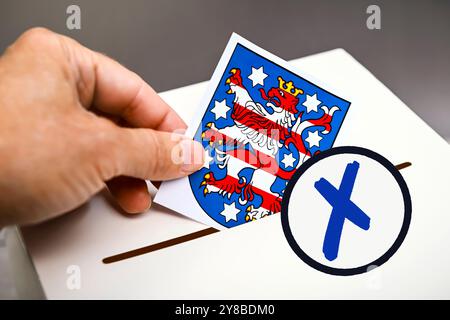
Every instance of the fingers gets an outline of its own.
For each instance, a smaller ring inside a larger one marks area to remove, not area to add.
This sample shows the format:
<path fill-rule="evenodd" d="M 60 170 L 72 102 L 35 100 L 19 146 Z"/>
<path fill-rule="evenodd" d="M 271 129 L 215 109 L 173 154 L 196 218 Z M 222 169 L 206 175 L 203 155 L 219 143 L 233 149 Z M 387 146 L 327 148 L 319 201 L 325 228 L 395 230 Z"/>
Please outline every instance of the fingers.
<path fill-rule="evenodd" d="M 68 53 L 76 77 L 75 81 L 80 101 L 86 108 L 94 108 L 102 113 L 122 118 L 127 124 L 137 128 L 151 128 L 156 130 L 169 132 L 186 128 L 185 124 L 172 108 L 159 97 L 157 93 L 136 74 L 106 56 L 88 49 L 68 37 L 61 36 L 63 45 Z M 117 162 L 118 170 L 121 174 L 142 179 L 156 179 L 160 180 L 176 178 L 194 172 L 198 166 L 173 163 L 172 152 L 180 154 L 180 146 L 173 147 L 176 141 L 169 140 L 167 136 L 161 136 L 155 132 L 149 133 L 125 131 L 122 135 L 125 141 L 121 146 L 118 158 L 111 160 Z M 107 184 L 120 206 L 126 211 L 131 213 L 144 211 L 150 205 L 151 201 L 144 181 L 131 178 L 120 177 L 114 179 Z M 203 152 L 199 156 L 202 160 Z"/>
<path fill-rule="evenodd" d="M 148 210 L 151 204 L 151 198 L 146 184 L 144 180 L 122 176 L 113 178 L 113 179 L 107 182 L 108 189 L 116 200 L 119 206 L 125 211 L 132 214 L 144 212 L 144 211 Z"/>
<path fill-rule="evenodd" d="M 95 169 L 102 180 L 107 182 L 107 186 L 119 205 L 128 213 L 137 213 L 146 211 L 152 202 L 144 180 L 159 181 L 174 179 L 186 176 L 200 169 L 204 163 L 204 150 L 202 145 L 198 142 L 177 134 L 140 128 L 122 128 L 109 121 L 96 118 L 90 118 L 91 123 L 86 131 L 87 135 L 92 138 L 95 144 L 88 144 L 87 155 L 90 165 Z"/>
<path fill-rule="evenodd" d="M 93 104 L 101 111 L 122 117 L 128 123 L 134 127 L 151 128 L 162 131 L 170 131 L 185 128 L 185 124 L 172 108 L 146 83 L 136 74 L 130 71 L 111 59 L 95 52 L 96 58 L 96 87 Z"/>
<path fill-rule="evenodd" d="M 111 152 L 113 156 L 110 161 L 114 161 L 115 172 L 119 175 L 123 175 L 136 178 L 161 181 L 179 178 L 190 174 L 196 171 L 203 166 L 204 158 L 204 149 L 200 143 L 176 134 L 157 131 L 150 129 L 135 129 L 115 127 L 118 143 L 115 143 L 111 146 L 116 149 Z"/>
<path fill-rule="evenodd" d="M 169 105 L 140 77 L 109 57 L 86 48 L 70 38 L 61 36 L 74 66 L 74 72 L 77 76 L 76 82 L 84 84 L 77 87 L 81 96 L 86 96 L 86 92 L 91 99 L 83 99 L 90 105 L 103 112 L 123 118 L 129 125 L 136 127 L 151 128 L 162 131 L 172 131 L 185 128 L 185 123 Z"/>
<path fill-rule="evenodd" d="M 132 178 L 121 177 L 114 179 L 107 184 L 121 207 L 126 211 L 131 213 L 144 211 L 150 205 L 151 200 L 144 182 L 137 179 L 166 180 L 185 176 L 199 169 L 203 164 L 204 151 L 201 145 L 188 140 L 174 139 L 171 134 L 159 132 L 164 131 L 170 132 L 186 128 L 185 124 L 172 108 L 159 97 L 157 93 L 136 74 L 105 55 L 89 50 L 72 39 L 61 36 L 62 41 L 70 59 L 76 77 L 75 81 L 81 103 L 88 108 L 92 107 L 103 113 L 122 118 L 129 125 L 136 128 L 151 128 L 158 131 L 143 129 L 120 129 L 120 145 L 111 160 L 116 168 L 116 173 Z"/>

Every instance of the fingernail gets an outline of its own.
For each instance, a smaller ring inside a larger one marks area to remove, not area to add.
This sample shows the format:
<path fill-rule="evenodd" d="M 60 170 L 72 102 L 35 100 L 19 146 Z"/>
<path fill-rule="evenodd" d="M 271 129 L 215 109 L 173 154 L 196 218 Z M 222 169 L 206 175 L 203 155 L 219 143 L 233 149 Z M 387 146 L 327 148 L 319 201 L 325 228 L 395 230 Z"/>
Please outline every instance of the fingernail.
<path fill-rule="evenodd" d="M 204 149 L 200 142 L 188 139 L 182 139 L 179 144 L 181 148 L 183 165 L 182 164 L 181 171 L 184 173 L 190 174 L 196 171 L 202 167 L 204 163 Z"/>

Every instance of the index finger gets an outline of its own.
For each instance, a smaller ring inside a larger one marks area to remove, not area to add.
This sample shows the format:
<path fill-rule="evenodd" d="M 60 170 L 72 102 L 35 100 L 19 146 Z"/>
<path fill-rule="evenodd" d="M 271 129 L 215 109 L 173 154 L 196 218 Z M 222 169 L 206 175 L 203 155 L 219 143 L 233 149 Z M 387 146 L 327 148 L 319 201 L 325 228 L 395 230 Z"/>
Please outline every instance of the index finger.
<path fill-rule="evenodd" d="M 64 37 L 72 54 L 72 60 L 77 68 L 80 82 L 85 86 L 80 89 L 89 92 L 90 99 L 90 104 L 97 109 L 108 114 L 120 117 L 133 127 L 151 128 L 162 131 L 170 131 L 186 128 L 186 124 L 172 108 L 139 76 L 112 59 L 104 55 L 84 47 L 77 42 L 69 38 Z"/>

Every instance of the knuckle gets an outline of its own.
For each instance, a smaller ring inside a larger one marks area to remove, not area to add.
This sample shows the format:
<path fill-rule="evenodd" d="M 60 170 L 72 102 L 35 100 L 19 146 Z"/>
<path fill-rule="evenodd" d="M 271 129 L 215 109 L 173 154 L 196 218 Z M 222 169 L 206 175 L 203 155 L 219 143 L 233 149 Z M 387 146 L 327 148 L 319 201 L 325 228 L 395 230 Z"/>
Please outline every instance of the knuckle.
<path fill-rule="evenodd" d="M 131 99 L 127 104 L 126 108 L 124 108 L 122 113 L 122 117 L 126 119 L 128 118 L 132 118 L 134 114 L 137 114 L 138 110 L 142 104 L 141 103 L 141 102 L 143 98 L 143 94 L 145 87 L 145 83 L 142 81 L 138 88 L 136 92 Z"/>
<path fill-rule="evenodd" d="M 106 119 L 98 118 L 95 122 L 85 139 L 83 148 L 85 151 L 85 156 L 94 166 L 95 170 L 103 180 L 107 180 L 118 175 L 119 174 L 118 170 L 119 166 L 118 162 L 120 154 L 118 154 L 119 148 L 118 149 L 119 139 L 118 130 L 112 122 Z"/>
<path fill-rule="evenodd" d="M 176 158 L 180 152 L 177 150 L 178 144 L 172 142 L 168 137 L 169 133 L 161 132 L 156 132 L 153 130 L 146 130 L 148 138 L 146 145 L 148 150 L 146 151 L 148 161 L 146 161 L 148 176 L 152 179 L 158 179 L 166 176 L 170 173 L 174 172 L 179 165 L 174 159 L 174 153 L 176 153 Z"/>
<path fill-rule="evenodd" d="M 159 140 L 156 134 L 153 130 L 145 130 L 146 142 L 145 144 L 149 147 L 149 153 L 151 158 L 147 162 L 147 173 L 149 177 L 153 177 L 157 175 L 161 169 L 160 167 L 164 166 L 166 163 L 164 156 L 164 151 L 162 145 Z"/>
<path fill-rule="evenodd" d="M 30 29 L 29 29 L 22 34 L 19 39 L 19 41 L 21 41 L 25 43 L 35 44 L 39 44 L 44 42 L 48 39 L 53 35 L 53 32 L 45 28 L 41 27 L 34 27 Z"/>

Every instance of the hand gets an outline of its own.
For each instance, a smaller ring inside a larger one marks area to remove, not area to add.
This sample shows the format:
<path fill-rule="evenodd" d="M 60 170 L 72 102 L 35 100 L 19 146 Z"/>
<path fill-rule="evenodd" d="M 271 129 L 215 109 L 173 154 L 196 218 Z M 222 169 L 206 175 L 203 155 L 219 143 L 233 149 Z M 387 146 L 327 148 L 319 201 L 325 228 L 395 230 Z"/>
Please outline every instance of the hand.
<path fill-rule="evenodd" d="M 0 225 L 36 223 L 76 208 L 104 187 L 105 182 L 120 206 L 129 213 L 139 213 L 150 207 L 151 201 L 144 179 L 157 180 L 173 179 L 188 175 L 202 166 L 204 153 L 201 144 L 170 132 L 185 128 L 185 124 L 171 108 L 137 75 L 106 56 L 89 50 L 72 39 L 37 27 L 26 32 L 8 48 L 0 60 Z"/>

